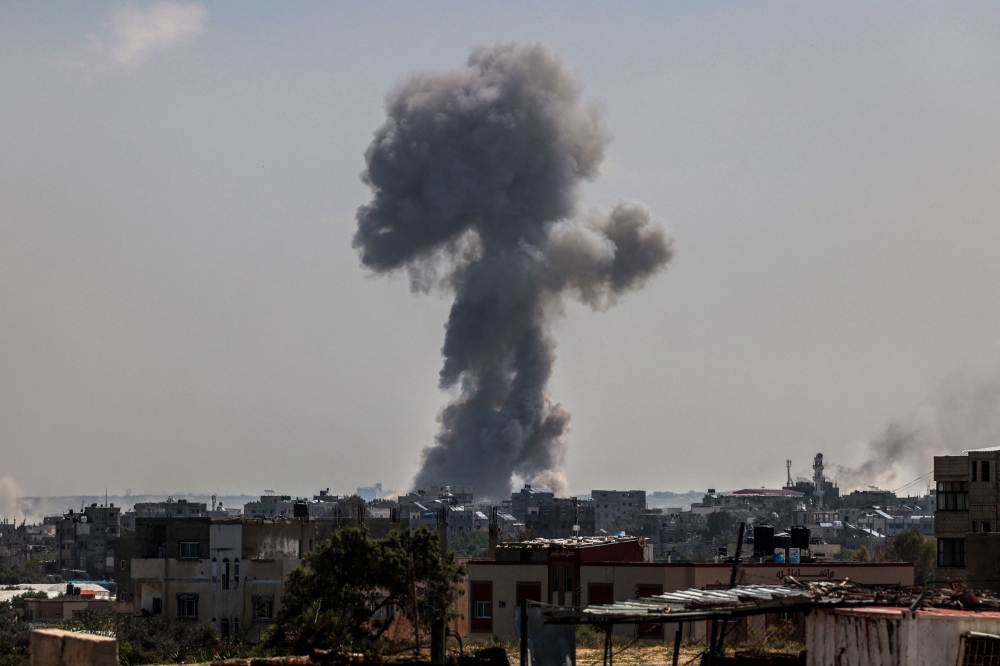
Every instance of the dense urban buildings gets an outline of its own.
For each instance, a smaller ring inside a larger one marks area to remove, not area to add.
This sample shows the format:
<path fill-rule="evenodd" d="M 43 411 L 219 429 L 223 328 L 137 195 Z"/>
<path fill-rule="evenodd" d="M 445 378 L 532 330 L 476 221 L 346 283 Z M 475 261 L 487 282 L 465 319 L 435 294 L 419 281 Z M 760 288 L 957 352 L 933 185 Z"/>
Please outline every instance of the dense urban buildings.
<path fill-rule="evenodd" d="M 771 582 L 793 563 L 800 579 L 849 577 L 853 580 L 905 584 L 913 581 L 913 568 L 872 562 L 904 530 L 938 537 L 938 578 L 991 583 L 1000 577 L 989 568 L 996 560 L 997 452 L 985 451 L 935 459 L 936 488 L 926 496 L 908 497 L 872 488 L 845 494 L 823 474 L 822 455 L 815 457 L 813 479 L 790 480 L 783 488 L 710 489 L 690 505 L 650 507 L 644 489 L 595 489 L 588 495 L 561 498 L 548 489 L 525 485 L 500 502 L 480 501 L 469 485 L 434 485 L 386 498 L 380 484 L 358 489 L 366 494 L 336 495 L 327 488 L 307 498 L 268 491 L 239 510 L 185 499 L 138 503 L 123 514 L 119 507 L 94 504 L 47 519 L 42 526 L 0 524 L 0 552 L 11 564 L 48 551 L 53 559 L 45 569 L 75 580 L 93 580 L 110 590 L 117 612 L 206 623 L 224 635 L 256 640 L 280 608 L 285 578 L 314 547 L 345 526 L 362 525 L 378 539 L 394 530 L 427 528 L 442 535 L 470 561 L 462 609 L 464 632 L 483 635 L 507 632 L 511 610 L 521 598 L 572 605 L 605 603 L 694 586 L 721 586 L 738 550 L 745 582 Z M 32 609 L 43 622 L 95 600 L 89 597 L 69 605 L 37 604 Z M 743 544 L 736 543 L 740 522 L 746 526 Z M 755 543 L 755 535 L 765 534 L 767 541 Z"/>

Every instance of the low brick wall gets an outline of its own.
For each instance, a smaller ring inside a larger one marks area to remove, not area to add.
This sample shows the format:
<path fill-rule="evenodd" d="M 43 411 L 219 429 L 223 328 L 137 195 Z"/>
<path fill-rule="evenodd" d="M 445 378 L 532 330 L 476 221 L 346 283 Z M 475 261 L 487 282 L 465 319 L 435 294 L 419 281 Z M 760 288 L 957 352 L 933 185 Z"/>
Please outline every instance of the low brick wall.
<path fill-rule="evenodd" d="M 82 633 L 76 633 L 58 629 L 37 629 L 30 632 L 30 646 L 31 666 L 118 666 L 118 658 L 117 639 Z"/>

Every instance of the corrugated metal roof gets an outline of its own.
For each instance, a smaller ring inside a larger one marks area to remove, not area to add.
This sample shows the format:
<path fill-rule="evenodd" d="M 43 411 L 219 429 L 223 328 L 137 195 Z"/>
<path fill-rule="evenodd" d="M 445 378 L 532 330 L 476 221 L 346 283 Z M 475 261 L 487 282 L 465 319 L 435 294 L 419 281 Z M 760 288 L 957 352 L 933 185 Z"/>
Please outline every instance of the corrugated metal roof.
<path fill-rule="evenodd" d="M 754 605 L 762 601 L 791 598 L 813 599 L 814 595 L 809 590 L 778 585 L 744 585 L 725 590 L 704 590 L 695 588 L 652 596 L 634 600 L 616 602 L 609 605 L 595 605 L 584 608 L 582 612 L 594 615 L 612 615 L 646 613 L 668 613 L 689 610 L 704 610 L 745 605 Z"/>

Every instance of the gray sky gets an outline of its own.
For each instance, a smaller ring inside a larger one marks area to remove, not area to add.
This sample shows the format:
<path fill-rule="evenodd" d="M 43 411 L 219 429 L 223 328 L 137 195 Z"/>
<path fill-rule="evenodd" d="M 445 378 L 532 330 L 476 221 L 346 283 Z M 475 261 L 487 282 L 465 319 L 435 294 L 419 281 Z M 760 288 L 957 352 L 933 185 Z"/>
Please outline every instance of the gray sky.
<path fill-rule="evenodd" d="M 0 10 L 0 470 L 29 495 L 110 492 L 312 492 L 321 487 L 341 492 L 376 481 L 406 490 L 448 397 L 436 389 L 449 296 L 411 295 L 406 279 L 367 276 L 350 244 L 356 208 L 370 198 L 358 176 L 390 86 L 414 71 L 456 67 L 475 44 L 511 39 L 545 41 L 586 82 L 585 98 L 602 103 L 613 137 L 600 178 L 586 187 L 586 204 L 610 207 L 623 197 L 643 201 L 676 235 L 676 256 L 666 273 L 606 313 L 571 304 L 560 324 L 552 396 L 573 413 L 566 472 L 571 492 L 600 487 L 675 489 L 781 484 L 787 457 L 803 472 L 818 450 L 832 463 L 858 464 L 867 441 L 914 410 L 944 379 L 995 372 L 1000 354 L 1000 75 L 1000 9 L 997 5 L 658 3 L 382 3 L 127 4 L 3 3 Z M 904 464 L 903 476 L 929 471 L 923 459 Z"/>

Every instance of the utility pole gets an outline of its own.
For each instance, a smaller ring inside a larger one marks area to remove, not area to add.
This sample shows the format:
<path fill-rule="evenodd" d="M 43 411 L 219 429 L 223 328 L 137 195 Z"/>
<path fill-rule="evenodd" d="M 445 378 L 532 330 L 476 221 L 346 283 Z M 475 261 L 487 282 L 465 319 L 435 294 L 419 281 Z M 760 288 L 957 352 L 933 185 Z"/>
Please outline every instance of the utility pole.
<path fill-rule="evenodd" d="M 446 658 L 447 627 L 444 618 L 438 618 L 431 623 L 431 664 L 444 665 Z M 440 557 L 443 562 L 448 556 L 448 506 L 443 506 L 439 511 L 437 528 L 439 537 Z"/>

